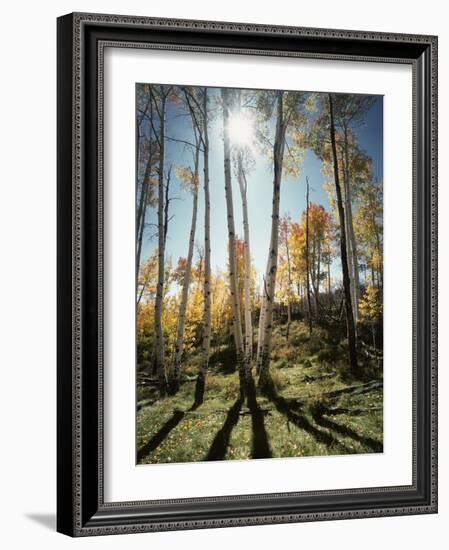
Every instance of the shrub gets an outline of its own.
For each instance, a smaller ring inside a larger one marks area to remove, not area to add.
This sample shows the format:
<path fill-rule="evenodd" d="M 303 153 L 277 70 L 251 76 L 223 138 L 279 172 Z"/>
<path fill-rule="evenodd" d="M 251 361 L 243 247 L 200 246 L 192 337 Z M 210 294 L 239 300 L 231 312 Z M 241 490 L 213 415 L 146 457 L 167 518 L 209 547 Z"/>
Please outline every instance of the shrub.
<path fill-rule="evenodd" d="M 278 370 L 273 370 L 271 373 L 271 377 L 273 384 L 273 385 L 277 391 L 281 391 L 288 385 L 288 381 L 283 373 L 282 373 Z"/>

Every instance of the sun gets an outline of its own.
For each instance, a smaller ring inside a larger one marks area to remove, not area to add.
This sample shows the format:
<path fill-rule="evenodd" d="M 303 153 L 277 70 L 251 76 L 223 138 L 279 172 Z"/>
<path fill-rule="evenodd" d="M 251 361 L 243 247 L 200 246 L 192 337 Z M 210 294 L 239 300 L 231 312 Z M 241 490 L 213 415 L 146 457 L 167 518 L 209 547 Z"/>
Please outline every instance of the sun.
<path fill-rule="evenodd" d="M 254 142 L 254 123 L 251 117 L 241 112 L 235 112 L 230 115 L 228 123 L 229 134 L 232 144 L 241 147 L 251 147 Z"/>

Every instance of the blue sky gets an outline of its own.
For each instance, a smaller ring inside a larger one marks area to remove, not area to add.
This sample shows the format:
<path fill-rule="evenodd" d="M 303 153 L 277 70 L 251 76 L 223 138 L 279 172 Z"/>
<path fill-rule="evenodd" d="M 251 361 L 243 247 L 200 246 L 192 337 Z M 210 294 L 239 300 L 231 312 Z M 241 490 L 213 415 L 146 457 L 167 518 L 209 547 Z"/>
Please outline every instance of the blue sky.
<path fill-rule="evenodd" d="M 272 199 L 272 162 L 262 155 L 255 153 L 255 168 L 247 176 L 247 189 L 252 259 L 260 277 L 265 269 L 270 235 Z M 209 158 L 211 205 L 211 268 L 226 271 L 227 261 L 227 227 L 223 161 L 222 120 L 220 114 L 211 123 L 209 129 L 210 154 Z M 281 216 L 289 213 L 293 221 L 298 221 L 306 205 L 306 175 L 310 183 L 310 201 L 320 204 L 329 209 L 328 195 L 323 188 L 324 179 L 321 173 L 321 162 L 311 150 L 306 150 L 298 178 L 287 177 L 282 180 L 280 208 Z M 178 198 L 170 202 L 170 214 L 172 218 L 169 224 L 166 248 L 166 258 L 171 258 L 175 267 L 179 257 L 187 255 L 192 205 L 192 196 L 182 189 L 173 170 L 169 196 Z M 383 98 L 376 95 L 374 103 L 365 118 L 365 124 L 353 127 L 362 149 L 372 157 L 375 178 L 382 181 L 383 167 Z M 169 103 L 166 119 L 166 136 L 193 141 L 190 117 L 180 115 L 178 108 Z M 166 167 L 172 165 L 193 165 L 193 156 L 191 150 L 181 144 L 169 141 L 166 145 Z M 241 237 L 243 233 L 240 194 L 237 181 L 232 178 L 236 233 Z M 201 245 L 204 241 L 204 200 L 201 180 L 198 208 L 196 242 Z M 141 260 L 145 260 L 157 246 L 157 238 L 150 236 L 156 232 L 154 226 L 149 226 L 145 233 Z M 147 215 L 147 224 L 154 224 L 156 220 L 156 209 L 150 209 Z M 334 262 L 332 273 L 334 280 L 340 279 L 339 262 Z M 210 90 L 212 96 L 218 90 Z M 200 176 L 203 168 L 201 163 Z"/>

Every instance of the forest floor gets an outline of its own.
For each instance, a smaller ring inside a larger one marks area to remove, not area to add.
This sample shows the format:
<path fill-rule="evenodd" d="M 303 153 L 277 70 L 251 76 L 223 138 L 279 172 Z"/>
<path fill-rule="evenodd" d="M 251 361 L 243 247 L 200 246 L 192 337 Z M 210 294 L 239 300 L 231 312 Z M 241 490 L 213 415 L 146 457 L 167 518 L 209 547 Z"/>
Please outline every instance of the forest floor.
<path fill-rule="evenodd" d="M 199 358 L 194 356 L 187 358 L 184 368 L 184 381 L 177 395 L 160 398 L 153 386 L 138 386 L 137 439 L 137 462 L 141 464 L 258 458 L 333 455 L 383 452 L 383 395 L 381 359 L 374 349 L 366 348 L 364 357 L 360 359 L 365 373 L 362 381 L 348 377 L 345 344 L 323 327 L 315 327 L 311 337 L 303 321 L 294 321 L 287 341 L 284 327 L 277 327 L 274 332 L 271 372 L 276 391 L 271 398 L 257 395 L 257 407 L 239 399 L 239 379 L 225 349 L 216 349 L 212 355 L 206 381 L 204 401 L 200 406 L 194 407 L 195 378 Z"/>

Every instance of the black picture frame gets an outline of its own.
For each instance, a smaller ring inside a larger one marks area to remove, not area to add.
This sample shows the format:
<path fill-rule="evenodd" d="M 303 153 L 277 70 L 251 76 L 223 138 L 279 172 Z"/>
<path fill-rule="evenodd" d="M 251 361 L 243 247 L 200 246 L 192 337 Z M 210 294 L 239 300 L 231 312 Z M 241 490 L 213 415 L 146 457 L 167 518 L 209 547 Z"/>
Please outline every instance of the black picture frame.
<path fill-rule="evenodd" d="M 57 78 L 58 82 L 58 205 L 58 286 L 58 404 L 57 531 L 72 536 L 79 536 L 276 523 L 429 513 L 437 511 L 437 36 L 427 36 L 168 19 L 76 13 L 60 17 L 57 22 L 58 36 Z M 168 49 L 220 51 L 278 56 L 292 55 L 312 58 L 404 63 L 412 65 L 413 71 L 413 296 L 413 483 L 409 486 L 272 494 L 151 501 L 133 502 L 105 503 L 103 497 L 102 460 L 103 393 L 102 334 L 102 147 L 102 124 L 100 107 L 102 99 L 102 47 L 106 42 L 128 47 L 138 43 L 140 47 L 161 46 Z"/>

